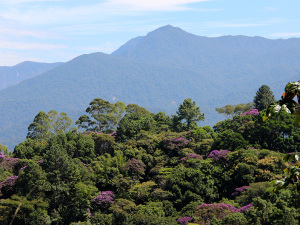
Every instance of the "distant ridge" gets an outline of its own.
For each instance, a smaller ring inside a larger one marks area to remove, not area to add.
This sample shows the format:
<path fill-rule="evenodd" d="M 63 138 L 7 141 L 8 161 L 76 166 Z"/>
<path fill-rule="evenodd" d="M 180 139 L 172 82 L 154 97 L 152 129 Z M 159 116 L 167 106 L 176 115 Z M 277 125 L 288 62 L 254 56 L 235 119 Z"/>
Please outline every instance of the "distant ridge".
<path fill-rule="evenodd" d="M 0 91 L 0 103 L 1 107 L 0 116 L 0 143 L 10 146 L 10 149 L 25 138 L 28 126 L 39 111 L 48 111 L 53 109 L 66 112 L 74 121 L 83 113 L 90 101 L 97 97 L 105 99 L 111 102 L 119 100 L 127 104 L 132 103 L 137 104 L 154 112 L 163 111 L 173 115 L 180 104 L 185 98 L 192 98 L 205 114 L 205 121 L 199 125 L 213 125 L 224 118 L 215 112 L 215 108 L 231 104 L 247 103 L 252 101 L 257 90 L 262 84 L 269 85 L 278 99 L 282 91 L 282 85 L 290 81 L 299 80 L 300 68 L 300 39 L 274 40 L 258 37 L 234 36 L 227 36 L 211 38 L 198 36 L 186 32 L 181 29 L 168 25 L 149 32 L 146 36 L 134 38 L 111 54 L 97 53 L 82 55 L 43 74 L 23 81 L 19 84 Z"/>
<path fill-rule="evenodd" d="M 19 83 L 23 80 L 39 75 L 52 69 L 62 64 L 61 62 L 53 63 L 42 63 L 27 61 L 26 61 L 10 67 L 8 66 L 0 66 L 0 90 L 11 86 Z"/>

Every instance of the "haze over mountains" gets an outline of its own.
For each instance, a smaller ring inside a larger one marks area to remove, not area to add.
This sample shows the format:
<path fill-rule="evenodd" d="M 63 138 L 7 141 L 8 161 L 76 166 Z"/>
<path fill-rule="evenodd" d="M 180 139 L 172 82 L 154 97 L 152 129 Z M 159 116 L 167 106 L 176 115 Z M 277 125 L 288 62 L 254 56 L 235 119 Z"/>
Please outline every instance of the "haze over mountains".
<path fill-rule="evenodd" d="M 12 149 L 14 145 L 25 139 L 28 126 L 39 111 L 48 111 L 54 109 L 60 112 L 65 112 L 75 121 L 84 112 L 90 101 L 97 97 L 105 99 L 111 102 L 120 101 L 137 104 L 153 112 L 163 111 L 173 115 L 181 102 L 187 98 L 192 98 L 205 114 L 206 120 L 199 125 L 207 124 L 212 125 L 224 118 L 215 112 L 215 108 L 230 104 L 247 103 L 253 101 L 253 97 L 260 86 L 264 84 L 269 85 L 278 99 L 287 81 L 299 81 L 300 67 L 300 38 L 272 40 L 260 37 L 228 36 L 212 38 L 197 36 L 168 25 L 151 32 L 146 36 L 132 39 L 111 54 L 96 53 L 80 56 L 36 77 L 23 81 L 19 84 L 0 91 L 0 103 L 1 107 L 0 116 L 0 143 L 7 145 Z"/>
<path fill-rule="evenodd" d="M 7 66 L 0 66 L 0 90 L 7 88 L 7 87 L 15 85 L 19 83 L 23 80 L 33 77 L 34 77 L 48 71 L 62 64 L 63 63 L 57 62 L 59 63 L 42 63 L 26 61 L 27 62 L 23 62 L 11 67 Z"/>

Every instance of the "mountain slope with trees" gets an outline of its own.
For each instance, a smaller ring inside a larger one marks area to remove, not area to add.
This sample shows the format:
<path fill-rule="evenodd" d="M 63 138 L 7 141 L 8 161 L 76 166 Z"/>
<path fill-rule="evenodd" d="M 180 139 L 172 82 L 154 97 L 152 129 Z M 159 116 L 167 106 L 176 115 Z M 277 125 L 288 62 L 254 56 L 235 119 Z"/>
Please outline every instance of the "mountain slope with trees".
<path fill-rule="evenodd" d="M 214 38 L 200 37 L 171 26 L 166 26 L 149 33 L 147 36 L 135 38 L 110 55 L 101 53 L 97 53 L 80 56 L 37 77 L 23 81 L 19 85 L 0 91 L 0 103 L 1 107 L 0 118 L 0 143 L 7 145 L 12 149 L 18 142 L 25 139 L 27 126 L 39 111 L 48 111 L 55 109 L 59 112 L 66 112 L 73 121 L 77 120 L 91 99 L 100 98 L 116 102 L 134 103 L 146 108 L 152 112 L 164 111 L 169 115 L 175 113 L 178 106 L 184 99 L 191 98 L 197 102 L 205 116 L 204 125 L 212 125 L 223 118 L 214 110 L 225 105 L 233 105 L 251 102 L 256 91 L 263 84 L 268 85 L 277 97 L 282 93 L 282 86 L 283 80 L 292 80 L 300 74 L 299 51 L 300 39 L 276 40 L 270 40 L 258 37 L 229 36 Z M 257 83 L 258 79 L 261 83 Z"/>

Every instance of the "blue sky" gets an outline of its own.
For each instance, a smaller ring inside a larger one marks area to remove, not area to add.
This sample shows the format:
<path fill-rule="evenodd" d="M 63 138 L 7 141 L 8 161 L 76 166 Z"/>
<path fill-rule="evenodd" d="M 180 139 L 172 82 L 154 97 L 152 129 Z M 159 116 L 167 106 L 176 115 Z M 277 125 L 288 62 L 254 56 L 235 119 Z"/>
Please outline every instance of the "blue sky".
<path fill-rule="evenodd" d="M 23 61 L 52 62 L 60 61 L 64 62 L 82 54 L 97 52 L 110 53 L 132 38 L 145 35 L 156 28 L 169 24 L 196 35 L 213 37 L 227 35 L 237 35 L 260 36 L 272 39 L 300 37 L 300 0 L 294 0 L 183 0 L 0 0 L 0 66 L 11 66 Z"/>

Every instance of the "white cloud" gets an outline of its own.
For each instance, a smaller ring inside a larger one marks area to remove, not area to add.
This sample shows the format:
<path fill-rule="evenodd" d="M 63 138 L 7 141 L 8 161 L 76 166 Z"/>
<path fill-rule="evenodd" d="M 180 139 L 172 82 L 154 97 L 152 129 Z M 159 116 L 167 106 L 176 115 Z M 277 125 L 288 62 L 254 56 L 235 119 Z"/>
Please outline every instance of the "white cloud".
<path fill-rule="evenodd" d="M 75 23 L 81 23 L 87 21 L 89 22 L 99 20 L 107 20 L 115 16 L 122 15 L 141 15 L 141 13 L 148 11 L 169 11 L 190 10 L 194 9 L 188 4 L 209 1 L 211 0 L 125 0 L 109 0 L 105 1 L 95 0 L 97 1 L 88 2 L 84 2 L 84 5 L 68 4 L 50 4 L 46 8 L 46 4 L 40 5 L 38 3 L 33 6 L 21 7 L 1 7 L 0 12 L 1 16 L 12 21 L 17 21 L 22 24 L 54 24 L 58 23 L 62 24 Z M 13 0 L 13 2 L 41 2 L 44 0 Z M 198 9 L 201 11 L 216 11 L 220 9 Z M 65 2 L 71 0 L 61 0 Z M 7 3 L 11 0 L 5 0 Z"/>
<path fill-rule="evenodd" d="M 2 26 L 0 25 L 1 34 L 2 36 L 6 35 L 5 36 L 19 37 L 24 37 L 43 38 L 50 38 L 48 37 L 54 38 L 56 34 L 48 32 L 39 30 L 36 30 L 24 29 L 16 27 L 12 27 Z"/>
<path fill-rule="evenodd" d="M 66 48 L 66 46 L 60 45 L 51 44 L 37 43 L 32 42 L 32 43 L 27 42 L 9 41 L 1 41 L 0 43 L 0 47 L 1 49 L 20 50 L 49 50 L 58 49 L 62 49 Z"/>

